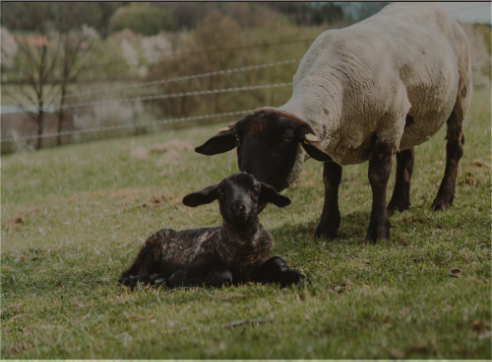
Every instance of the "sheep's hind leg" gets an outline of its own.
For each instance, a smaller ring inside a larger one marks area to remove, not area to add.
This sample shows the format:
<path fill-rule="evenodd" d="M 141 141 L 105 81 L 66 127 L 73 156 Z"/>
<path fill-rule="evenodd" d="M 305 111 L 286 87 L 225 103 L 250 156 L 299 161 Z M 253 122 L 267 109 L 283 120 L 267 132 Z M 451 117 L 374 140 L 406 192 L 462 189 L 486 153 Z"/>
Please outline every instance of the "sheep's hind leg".
<path fill-rule="evenodd" d="M 373 243 L 383 239 L 389 239 L 390 235 L 390 223 L 388 211 L 386 204 L 386 190 L 392 164 L 392 154 L 389 152 L 380 153 L 374 152 L 369 162 L 369 167 L 368 176 L 373 195 L 373 201 L 369 227 L 364 241 Z"/>
<path fill-rule="evenodd" d="M 260 266 L 258 271 L 252 280 L 262 283 L 280 283 L 282 288 L 293 285 L 300 287 L 307 284 L 311 284 L 311 281 L 301 274 L 293 270 L 291 270 L 285 261 L 279 257 L 272 257 Z"/>
<path fill-rule="evenodd" d="M 325 162 L 323 168 L 323 179 L 325 186 L 325 199 L 322 213 L 319 224 L 315 232 L 315 237 L 321 239 L 332 239 L 336 238 L 337 230 L 340 225 L 340 215 L 338 203 L 338 191 L 342 173 L 342 167 L 334 162 Z"/>
<path fill-rule="evenodd" d="M 412 148 L 397 153 L 396 156 L 397 162 L 396 173 L 396 177 L 394 189 L 390 203 L 388 205 L 388 211 L 390 215 L 397 211 L 402 212 L 410 208 L 410 182 L 413 170 L 414 162 L 414 149 Z"/>
<path fill-rule="evenodd" d="M 444 176 L 439 189 L 437 196 L 433 202 L 432 207 L 434 211 L 447 209 L 452 205 L 455 192 L 455 186 L 459 161 L 463 154 L 463 146 L 465 139 L 461 127 L 461 122 L 458 122 L 458 119 L 454 111 L 448 121 L 447 140 L 446 150 L 447 152 L 446 166 Z M 454 125 L 459 124 L 459 128 Z"/>

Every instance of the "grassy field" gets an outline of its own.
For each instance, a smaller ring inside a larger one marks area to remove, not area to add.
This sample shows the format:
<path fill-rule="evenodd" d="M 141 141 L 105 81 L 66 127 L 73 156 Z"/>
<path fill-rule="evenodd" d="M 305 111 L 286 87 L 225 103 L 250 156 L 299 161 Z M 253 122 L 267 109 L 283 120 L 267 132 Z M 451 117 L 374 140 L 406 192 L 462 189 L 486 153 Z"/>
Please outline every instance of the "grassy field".
<path fill-rule="evenodd" d="M 298 182 L 286 192 L 293 203 L 282 210 L 270 205 L 259 217 L 276 240 L 275 252 L 312 280 L 314 286 L 300 290 L 284 289 L 268 285 L 247 285 L 218 289 L 168 290 L 142 288 L 132 292 L 117 285 L 116 279 L 132 261 L 145 238 L 163 227 L 179 229 L 219 225 L 220 217 L 217 203 L 193 209 L 181 205 L 183 195 L 209 185 L 238 170 L 234 151 L 210 158 L 188 150 L 158 154 L 147 152 L 150 147 L 176 138 L 196 146 L 215 133 L 217 126 L 181 130 L 161 134 L 107 140 L 2 157 L 1 357 L 6 359 L 143 358 L 173 359 L 222 358 L 316 359 L 329 358 L 491 358 L 491 128 L 490 91 L 476 91 L 465 129 L 466 142 L 457 182 L 457 192 L 453 207 L 447 212 L 432 213 L 430 207 L 445 169 L 445 129 L 417 149 L 409 212 L 392 216 L 392 239 L 375 245 L 362 244 L 369 221 L 371 197 L 367 176 L 367 164 L 345 167 L 340 192 L 342 223 L 338 239 L 328 243 L 311 239 L 322 209 L 323 191 L 320 162 L 308 161 Z M 454 267 L 463 270 L 459 275 L 449 273 Z"/>

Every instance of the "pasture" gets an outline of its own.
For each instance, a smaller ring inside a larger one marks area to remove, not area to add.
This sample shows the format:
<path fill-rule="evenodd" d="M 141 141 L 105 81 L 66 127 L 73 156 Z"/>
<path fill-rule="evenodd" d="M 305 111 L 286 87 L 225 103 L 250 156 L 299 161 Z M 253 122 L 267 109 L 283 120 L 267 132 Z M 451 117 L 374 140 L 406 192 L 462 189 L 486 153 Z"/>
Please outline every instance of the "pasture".
<path fill-rule="evenodd" d="M 285 192 L 293 204 L 281 210 L 269 204 L 259 219 L 275 240 L 275 253 L 313 281 L 312 287 L 296 290 L 254 284 L 216 289 L 169 290 L 141 288 L 131 291 L 117 285 L 116 280 L 131 263 L 145 238 L 161 228 L 184 229 L 218 225 L 221 220 L 217 202 L 193 209 L 180 204 L 184 195 L 212 184 L 237 170 L 235 151 L 208 158 L 185 148 L 198 145 L 215 133 L 218 125 L 73 145 L 2 157 L 1 356 L 5 359 L 163 359 L 236 358 L 288 359 L 491 358 L 491 90 L 475 90 L 465 129 L 465 152 L 459 167 L 455 202 L 449 211 L 435 213 L 429 210 L 445 170 L 445 127 L 428 142 L 415 148 L 415 166 L 411 189 L 411 210 L 391 217 L 391 240 L 368 246 L 363 241 L 370 217 L 371 197 L 366 164 L 344 167 L 340 192 L 341 226 L 338 239 L 326 243 L 311 239 L 323 206 L 322 164 L 309 160 L 295 186 Z M 394 169 L 388 192 L 388 202 L 394 182 Z"/>

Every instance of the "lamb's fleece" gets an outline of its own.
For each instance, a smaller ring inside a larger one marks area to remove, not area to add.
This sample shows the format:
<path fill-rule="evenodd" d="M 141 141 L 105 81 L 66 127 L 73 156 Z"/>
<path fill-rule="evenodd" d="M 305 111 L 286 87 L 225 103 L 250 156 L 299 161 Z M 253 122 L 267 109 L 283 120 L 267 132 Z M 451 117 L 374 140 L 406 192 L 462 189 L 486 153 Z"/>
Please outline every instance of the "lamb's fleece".
<path fill-rule="evenodd" d="M 469 45 L 464 31 L 458 23 L 447 15 L 443 8 L 437 3 L 396 3 L 387 6 L 379 13 L 363 21 L 343 29 L 326 31 L 317 38 L 303 58 L 294 77 L 293 94 L 290 100 L 278 109 L 293 114 L 310 124 L 316 132 L 325 151 L 340 165 L 362 163 L 370 157 L 368 150 L 376 145 L 392 152 L 407 149 L 426 141 L 438 131 L 454 111 L 459 118 L 466 113 L 470 101 L 472 84 Z M 308 158 L 303 150 L 297 162 L 302 164 L 302 157 Z M 451 124 L 447 126 L 460 128 L 461 124 Z"/>

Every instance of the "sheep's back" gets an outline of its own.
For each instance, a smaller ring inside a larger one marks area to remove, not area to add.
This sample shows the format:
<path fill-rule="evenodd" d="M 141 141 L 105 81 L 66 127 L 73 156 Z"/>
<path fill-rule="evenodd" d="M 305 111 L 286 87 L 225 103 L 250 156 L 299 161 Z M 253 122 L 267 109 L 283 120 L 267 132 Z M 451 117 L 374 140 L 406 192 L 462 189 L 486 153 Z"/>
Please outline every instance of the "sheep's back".
<path fill-rule="evenodd" d="M 305 55 L 294 78 L 294 89 L 292 99 L 282 108 L 304 118 L 320 133 L 323 147 L 341 164 L 359 163 L 367 160 L 366 148 L 370 146 L 374 135 L 383 143 L 394 150 L 408 148 L 428 140 L 446 121 L 455 105 L 459 88 L 470 84 L 470 60 L 468 44 L 464 32 L 458 24 L 446 14 L 439 4 L 394 4 L 388 6 L 376 15 L 345 29 L 327 31 L 319 36 Z M 413 124 L 405 129 L 405 121 L 407 113 L 412 117 Z"/>

